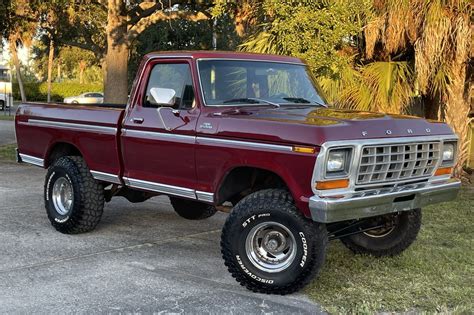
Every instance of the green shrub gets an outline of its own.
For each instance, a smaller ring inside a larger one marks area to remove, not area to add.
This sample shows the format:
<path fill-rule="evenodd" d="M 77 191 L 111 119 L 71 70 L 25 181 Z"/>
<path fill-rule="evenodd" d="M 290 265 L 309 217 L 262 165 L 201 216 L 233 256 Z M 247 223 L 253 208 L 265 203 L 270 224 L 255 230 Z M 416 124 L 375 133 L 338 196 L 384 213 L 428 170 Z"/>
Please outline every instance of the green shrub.
<path fill-rule="evenodd" d="M 90 84 L 68 83 L 52 83 L 51 96 L 52 101 L 62 102 L 65 97 L 76 96 L 86 92 L 100 92 L 103 88 L 102 84 Z M 26 95 L 28 101 L 47 101 L 47 82 L 41 83 L 24 83 L 24 87 Z M 21 99 L 20 94 L 19 87 L 17 83 L 13 83 L 13 97 L 17 100 Z"/>

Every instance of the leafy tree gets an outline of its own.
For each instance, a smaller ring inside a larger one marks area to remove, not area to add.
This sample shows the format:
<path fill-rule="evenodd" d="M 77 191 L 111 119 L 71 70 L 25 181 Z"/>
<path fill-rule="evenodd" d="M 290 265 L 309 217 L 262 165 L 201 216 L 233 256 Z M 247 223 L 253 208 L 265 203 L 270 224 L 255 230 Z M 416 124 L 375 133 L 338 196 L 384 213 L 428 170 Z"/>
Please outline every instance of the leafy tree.
<path fill-rule="evenodd" d="M 14 0 L 9 2 L 6 8 L 8 19 L 7 28 L 3 30 L 3 36 L 8 39 L 10 51 L 12 55 L 13 63 L 15 67 L 16 77 L 19 84 L 20 93 L 22 101 L 26 101 L 26 95 L 24 90 L 21 72 L 21 67 L 17 52 L 19 47 L 24 46 L 30 46 L 33 37 L 36 31 L 37 23 L 36 19 L 37 15 L 33 7 L 25 0 Z"/>
<path fill-rule="evenodd" d="M 100 62 L 92 52 L 75 47 L 65 46 L 58 46 L 54 52 L 55 56 L 52 69 L 58 69 L 57 72 L 52 74 L 52 81 L 60 82 L 63 81 L 75 81 L 80 84 L 97 83 L 102 83 L 102 78 L 100 66 Z M 36 74 L 40 81 L 47 81 L 47 68 L 49 52 L 48 36 L 44 36 L 33 42 L 33 67 Z"/>
<path fill-rule="evenodd" d="M 105 102 L 114 103 L 121 103 L 126 102 L 128 93 L 127 77 L 128 59 L 132 42 L 147 28 L 151 25 L 159 21 L 169 21 L 179 19 L 187 19 L 193 21 L 205 20 L 209 18 L 209 14 L 204 13 L 207 6 L 205 1 L 200 2 L 198 1 L 139 1 L 107 0 L 107 25 L 106 29 L 107 37 L 107 52 L 106 56 L 107 74 L 105 81 Z"/>
<path fill-rule="evenodd" d="M 132 81 L 143 55 L 155 51 L 184 50 L 209 50 L 213 49 L 213 37 L 216 37 L 216 49 L 221 50 L 235 50 L 239 41 L 234 31 L 233 20 L 223 16 L 217 19 L 216 24 L 209 20 L 193 21 L 185 19 L 179 19 L 171 21 L 160 21 L 144 30 L 137 38 L 132 46 L 129 67 L 129 85 Z"/>
<path fill-rule="evenodd" d="M 32 1 L 55 6 L 54 12 L 57 16 L 55 29 L 68 29 L 68 33 L 63 31 L 57 39 L 59 43 L 93 51 L 98 57 L 103 58 L 105 101 L 111 103 L 122 103 L 127 101 L 128 90 L 127 83 L 127 73 L 129 56 L 133 44 L 137 37 L 150 26 L 160 21 L 171 21 L 179 19 L 185 19 L 193 21 L 207 20 L 211 16 L 207 11 L 212 4 L 208 1 L 192 1 L 186 0 L 178 1 L 174 0 L 166 1 L 95 0 L 82 1 L 54 0 L 44 1 L 34 0 Z"/>

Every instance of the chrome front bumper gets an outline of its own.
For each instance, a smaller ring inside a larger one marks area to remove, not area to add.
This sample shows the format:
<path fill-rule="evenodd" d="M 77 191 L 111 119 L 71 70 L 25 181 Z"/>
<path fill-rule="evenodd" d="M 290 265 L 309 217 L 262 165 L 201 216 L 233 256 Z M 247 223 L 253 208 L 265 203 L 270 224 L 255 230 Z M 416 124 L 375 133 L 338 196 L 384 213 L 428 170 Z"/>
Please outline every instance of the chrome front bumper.
<path fill-rule="evenodd" d="M 346 194 L 340 194 L 328 197 L 312 196 L 309 201 L 309 206 L 313 220 L 319 222 L 328 223 L 381 215 L 394 212 L 405 211 L 426 206 L 427 205 L 452 200 L 456 198 L 461 185 L 459 180 L 455 179 L 450 179 L 439 182 L 429 182 L 405 185 L 398 187 L 376 189 L 368 190 Z"/>

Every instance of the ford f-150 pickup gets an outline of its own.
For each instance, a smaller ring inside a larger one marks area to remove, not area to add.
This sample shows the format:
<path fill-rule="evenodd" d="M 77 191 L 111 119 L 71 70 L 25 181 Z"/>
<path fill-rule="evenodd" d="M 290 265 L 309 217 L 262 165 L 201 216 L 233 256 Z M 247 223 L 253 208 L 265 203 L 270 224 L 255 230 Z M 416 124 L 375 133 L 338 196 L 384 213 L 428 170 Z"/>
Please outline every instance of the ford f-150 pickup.
<path fill-rule="evenodd" d="M 305 64 L 300 59 L 281 56 L 217 52 L 151 53 L 143 58 L 127 105 L 83 105 L 28 103 L 19 105 L 16 116 L 16 133 L 18 144 L 18 160 L 48 169 L 44 187 L 45 208 L 50 222 L 58 232 L 73 234 L 92 231 L 100 221 L 105 203 L 115 196 L 123 196 L 132 202 L 141 202 L 158 195 L 167 195 L 178 215 L 191 220 L 205 219 L 220 211 L 229 212 L 222 234 L 221 247 L 225 265 L 239 283 L 256 292 L 287 294 L 300 289 L 317 274 L 323 263 L 328 240 L 338 239 L 353 252 L 378 256 L 398 255 L 414 241 L 420 228 L 422 207 L 455 198 L 461 184 L 450 175 L 456 158 L 457 137 L 446 124 L 408 116 L 334 109 L 329 107 Z"/>

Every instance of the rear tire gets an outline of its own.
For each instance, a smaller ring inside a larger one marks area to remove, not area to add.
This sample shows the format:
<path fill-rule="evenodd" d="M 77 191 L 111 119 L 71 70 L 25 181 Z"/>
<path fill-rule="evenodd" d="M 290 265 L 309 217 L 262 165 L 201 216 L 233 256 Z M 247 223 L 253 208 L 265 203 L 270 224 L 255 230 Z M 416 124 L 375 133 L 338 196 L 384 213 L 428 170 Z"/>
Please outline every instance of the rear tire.
<path fill-rule="evenodd" d="M 200 220 L 208 218 L 214 215 L 217 211 L 215 207 L 206 203 L 198 202 L 191 200 L 182 199 L 180 198 L 170 197 L 171 203 L 176 213 L 180 216 L 186 219 L 191 220 Z"/>
<path fill-rule="evenodd" d="M 82 157 L 70 156 L 66 156 L 56 160 L 53 165 L 49 167 L 45 180 L 44 195 L 46 211 L 49 219 L 54 228 L 61 233 L 70 234 L 75 234 L 87 232 L 92 230 L 96 227 L 100 220 L 103 212 L 104 204 L 104 191 L 102 185 L 93 178 L 87 166 Z"/>
<path fill-rule="evenodd" d="M 327 242 L 327 232 L 324 224 L 314 222 L 304 217 L 296 207 L 291 196 L 287 191 L 279 189 L 269 189 L 253 193 L 242 199 L 235 207 L 227 219 L 222 232 L 221 250 L 225 264 L 232 275 L 241 285 L 252 291 L 271 294 L 289 294 L 297 291 L 306 285 L 316 276 L 324 262 Z"/>
<path fill-rule="evenodd" d="M 374 220 L 378 220 L 382 223 L 388 220 L 393 220 L 393 226 L 389 228 L 376 229 L 353 235 L 341 238 L 341 242 L 352 251 L 357 254 L 369 254 L 377 257 L 390 256 L 394 256 L 400 254 L 414 242 L 417 236 L 421 226 L 421 209 L 416 209 L 409 211 L 405 211 L 395 214 L 391 214 L 379 217 L 375 217 Z"/>

